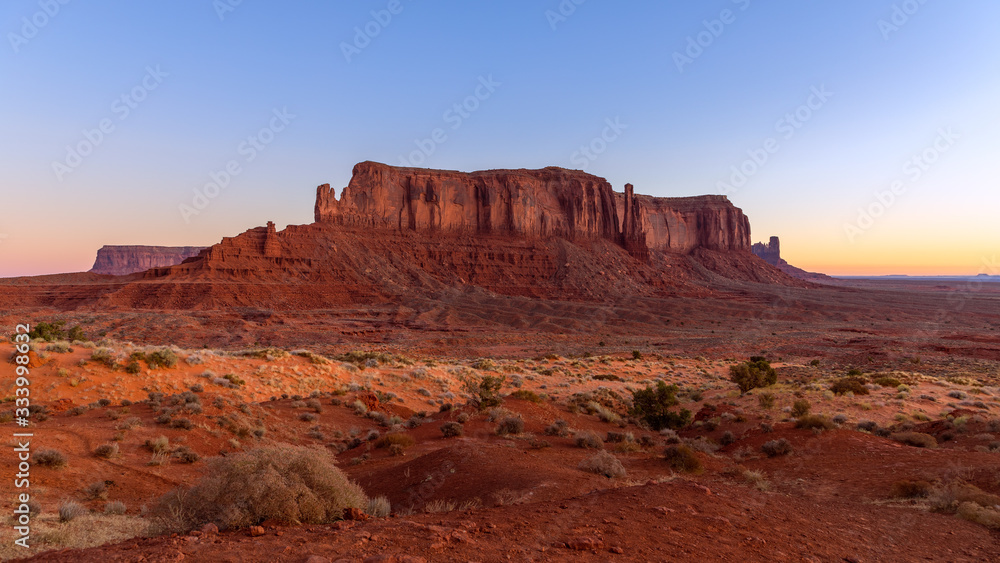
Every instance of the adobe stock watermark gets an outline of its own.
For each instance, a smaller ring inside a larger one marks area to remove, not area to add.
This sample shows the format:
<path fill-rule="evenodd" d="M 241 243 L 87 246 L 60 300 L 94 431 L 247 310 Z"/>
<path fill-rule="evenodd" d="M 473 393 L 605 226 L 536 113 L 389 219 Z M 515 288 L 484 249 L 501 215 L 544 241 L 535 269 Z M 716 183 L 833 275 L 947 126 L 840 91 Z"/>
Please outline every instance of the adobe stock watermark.
<path fill-rule="evenodd" d="M 928 0 L 905 0 L 897 4 L 893 4 L 891 13 L 888 18 L 878 19 L 877 24 L 878 28 L 885 41 L 888 41 L 893 33 L 897 32 L 910 21 L 911 17 L 914 16 Z"/>
<path fill-rule="evenodd" d="M 683 52 L 677 50 L 673 53 L 672 58 L 679 72 L 684 73 L 684 67 L 691 64 L 704 53 L 705 49 L 709 48 L 724 32 L 727 26 L 732 25 L 737 20 L 737 13 L 727 8 L 721 11 L 717 19 L 701 21 L 704 29 L 693 35 L 689 35 L 686 39 L 687 43 Z M 744 11 L 750 6 L 751 0 L 731 0 L 733 4 L 736 4 L 740 12 Z"/>
<path fill-rule="evenodd" d="M 45 28 L 61 11 L 62 7 L 68 4 L 72 0 L 39 0 L 37 4 L 41 8 L 29 17 L 22 17 L 20 24 L 19 33 L 13 32 L 8 32 L 8 40 L 15 54 L 19 53 L 22 47 L 26 45 L 37 36 L 41 29 Z"/>
<path fill-rule="evenodd" d="M 209 173 L 210 181 L 200 188 L 194 188 L 190 205 L 182 203 L 178 207 L 182 219 L 189 224 L 192 217 L 198 215 L 207 208 L 209 204 L 227 188 L 235 178 L 244 172 L 243 166 L 252 162 L 275 140 L 277 133 L 284 131 L 291 122 L 296 118 L 296 114 L 290 114 L 287 107 L 280 110 L 276 108 L 272 110 L 272 115 L 267 125 L 254 134 L 249 136 L 237 146 L 236 153 L 242 158 L 235 158 L 228 161 L 221 169 Z"/>
<path fill-rule="evenodd" d="M 588 166 L 607 150 L 609 145 L 619 139 L 622 134 L 628 127 L 629 125 L 621 123 L 620 116 L 613 119 L 609 118 L 604 119 L 605 126 L 600 135 L 596 136 L 588 143 L 580 146 L 570 157 L 572 164 L 579 166 L 579 170 L 586 170 Z"/>
<path fill-rule="evenodd" d="M 724 181 L 717 182 L 716 186 L 724 195 L 732 195 L 741 188 L 770 161 L 770 157 L 780 151 L 781 145 L 777 137 L 769 137 L 764 140 L 759 147 L 747 149 L 748 158 L 739 164 L 731 167 L 731 172 L 728 182 Z M 812 86 L 805 102 L 792 111 L 787 113 L 775 123 L 775 132 L 786 141 L 791 140 L 804 125 L 821 109 L 826 105 L 834 93 L 826 89 L 824 85 Z"/>
<path fill-rule="evenodd" d="M 82 139 L 73 145 L 66 145 L 66 155 L 62 161 L 52 161 L 51 166 L 53 172 L 59 182 L 63 182 L 66 175 L 71 173 L 83 164 L 84 159 L 92 154 L 116 129 L 115 121 L 110 116 L 100 120 L 95 128 L 82 130 Z M 154 67 L 146 66 L 146 73 L 137 85 L 127 92 L 122 94 L 110 103 L 110 110 L 119 123 L 126 120 L 141 103 L 146 100 L 150 93 L 158 88 L 169 74 L 161 70 L 159 64 Z"/>
<path fill-rule="evenodd" d="M 242 4 L 244 0 L 213 0 L 212 5 L 215 12 L 220 22 L 224 21 L 225 17 L 229 14 L 233 12 Z"/>
<path fill-rule="evenodd" d="M 576 13 L 578 7 L 586 2 L 586 0 L 561 0 L 554 11 L 553 9 L 546 10 L 544 14 L 552 30 L 556 30 L 558 25 L 567 21 L 569 17 Z"/>
<path fill-rule="evenodd" d="M 355 56 L 360 55 L 385 28 L 389 26 L 395 16 L 399 14 L 405 9 L 401 0 L 390 0 L 384 9 L 370 11 L 372 19 L 363 25 L 354 27 L 355 33 L 351 42 L 343 41 L 339 45 L 347 63 L 350 64 Z"/>
<path fill-rule="evenodd" d="M 477 85 L 472 93 L 459 102 L 455 103 L 443 113 L 442 119 L 446 124 L 450 124 L 450 130 L 456 131 L 481 107 L 481 103 L 491 98 L 502 83 L 494 80 L 492 75 L 478 76 Z M 434 154 L 439 146 L 448 140 L 448 135 L 444 128 L 439 127 L 432 130 L 427 138 L 413 140 L 416 148 L 407 155 L 399 155 L 400 165 L 404 167 L 417 167 L 423 164 L 427 158 Z"/>
<path fill-rule="evenodd" d="M 872 194 L 873 201 L 865 207 L 859 207 L 857 219 L 852 223 L 844 223 L 843 228 L 849 242 L 854 243 L 858 237 L 872 228 L 876 220 L 885 214 L 907 190 L 907 183 L 900 179 L 895 179 L 886 190 L 877 190 Z M 933 142 L 921 151 L 912 155 L 904 164 L 902 168 L 902 173 L 909 181 L 909 185 L 918 182 L 931 167 L 946 153 L 953 147 L 959 136 L 949 128 L 939 128 Z"/>

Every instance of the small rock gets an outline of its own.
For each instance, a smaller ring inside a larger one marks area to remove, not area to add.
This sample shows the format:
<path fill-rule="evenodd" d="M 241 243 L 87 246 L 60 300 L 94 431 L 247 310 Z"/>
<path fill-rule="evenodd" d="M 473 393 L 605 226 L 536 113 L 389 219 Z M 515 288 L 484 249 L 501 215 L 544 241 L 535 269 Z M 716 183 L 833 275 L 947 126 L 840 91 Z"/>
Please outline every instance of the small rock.
<path fill-rule="evenodd" d="M 262 526 L 251 526 L 249 529 L 249 535 L 252 537 L 257 537 L 262 536 L 266 533 Z"/>
<path fill-rule="evenodd" d="M 617 554 L 624 554 L 624 549 L 620 547 L 616 546 L 609 548 L 609 552 Z"/>
<path fill-rule="evenodd" d="M 213 523 L 208 523 L 203 526 L 200 530 L 201 533 L 207 536 L 213 535 L 217 535 L 219 532 L 217 525 Z"/>
<path fill-rule="evenodd" d="M 569 549 L 579 551 L 587 551 L 603 548 L 603 541 L 598 538 L 592 537 L 578 537 L 566 542 L 566 547 Z"/>
<path fill-rule="evenodd" d="M 344 509 L 343 519 L 353 521 L 365 521 L 368 519 L 368 515 L 366 514 L 360 509 L 352 507 Z"/>

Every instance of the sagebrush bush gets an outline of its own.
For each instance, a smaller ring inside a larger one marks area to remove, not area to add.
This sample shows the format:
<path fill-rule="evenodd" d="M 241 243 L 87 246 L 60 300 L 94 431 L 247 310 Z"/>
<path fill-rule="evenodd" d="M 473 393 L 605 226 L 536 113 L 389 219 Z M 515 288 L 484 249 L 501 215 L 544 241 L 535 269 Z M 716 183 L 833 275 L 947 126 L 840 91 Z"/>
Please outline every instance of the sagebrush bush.
<path fill-rule="evenodd" d="M 760 393 L 757 397 L 759 406 L 764 409 L 768 410 L 774 407 L 775 401 L 775 396 L 770 393 Z"/>
<path fill-rule="evenodd" d="M 545 429 L 545 435 L 564 437 L 569 435 L 569 425 L 565 420 L 557 419 Z"/>
<path fill-rule="evenodd" d="M 341 518 L 346 507 L 366 509 L 368 500 L 359 486 L 349 480 L 335 464 L 335 458 L 325 450 L 283 445 L 251 450 L 209 459 L 207 475 L 193 487 L 176 489 L 160 498 L 153 512 L 158 532 L 186 531 L 211 521 L 223 528 L 243 528 L 270 519 L 289 524 L 298 523 L 319 524 L 330 523 Z"/>
<path fill-rule="evenodd" d="M 581 461 L 578 467 L 579 469 L 604 476 L 610 478 L 624 478 L 627 474 L 625 469 L 620 460 L 608 452 L 602 449 L 594 455 Z"/>
<path fill-rule="evenodd" d="M 582 448 L 599 449 L 603 448 L 603 442 L 600 436 L 594 432 L 589 430 L 582 432 L 577 432 L 574 436 L 576 445 Z"/>
<path fill-rule="evenodd" d="M 807 429 L 814 429 L 827 430 L 835 428 L 835 424 L 829 419 L 821 415 L 805 415 L 798 418 L 795 425 L 796 428 Z"/>
<path fill-rule="evenodd" d="M 444 423 L 439 427 L 444 437 L 455 437 L 462 436 L 464 432 L 464 426 L 460 423 L 452 421 L 449 421 Z"/>
<path fill-rule="evenodd" d="M 898 432 L 890 435 L 889 438 L 895 441 L 903 443 L 911 446 L 925 448 L 933 448 L 937 446 L 937 441 L 932 435 L 918 432 Z"/>
<path fill-rule="evenodd" d="M 811 409 L 811 405 L 809 401 L 805 399 L 799 399 L 794 402 L 792 406 L 791 413 L 792 416 L 797 418 L 802 417 L 808 414 Z"/>
<path fill-rule="evenodd" d="M 535 403 L 539 403 L 543 402 L 543 398 L 531 390 L 523 389 L 519 389 L 509 395 L 512 398 L 530 401 Z"/>
<path fill-rule="evenodd" d="M 375 448 L 387 448 L 393 445 L 397 445 L 403 447 L 409 447 L 415 444 L 414 438 L 407 434 L 401 433 L 390 433 L 379 438 L 375 443 Z"/>
<path fill-rule="evenodd" d="M 87 500 L 106 499 L 107 497 L 107 484 L 103 481 L 95 481 L 83 489 L 84 496 Z"/>
<path fill-rule="evenodd" d="M 762 452 L 766 454 L 769 457 L 776 457 L 786 455 L 792 452 L 792 447 L 790 442 L 786 438 L 781 438 L 776 440 L 772 440 L 764 443 L 761 447 Z"/>
<path fill-rule="evenodd" d="M 116 457 L 119 455 L 119 446 L 115 443 L 107 443 L 99 446 L 94 450 L 94 455 L 101 458 L 108 459 Z"/>
<path fill-rule="evenodd" d="M 664 456 L 665 460 L 672 469 L 689 473 L 701 472 L 702 465 L 700 460 L 693 449 L 685 444 L 667 446 L 664 450 Z"/>
<path fill-rule="evenodd" d="M 654 430 L 660 430 L 664 428 L 678 429 L 687 426 L 691 420 L 691 412 L 685 408 L 676 413 L 669 409 L 679 403 L 676 395 L 679 388 L 675 385 L 668 385 L 660 379 L 655 388 L 649 385 L 645 388 L 632 391 L 633 399 L 633 405 L 630 411 L 631 415 L 642 420 Z"/>
<path fill-rule="evenodd" d="M 855 395 L 868 395 L 869 391 L 866 386 L 866 382 L 864 378 L 854 376 L 837 379 L 830 387 L 830 390 L 837 395 L 843 395 L 849 392 Z"/>
<path fill-rule="evenodd" d="M 178 357 L 170 348 L 165 348 L 146 354 L 146 359 L 147 363 L 151 369 L 156 369 L 160 367 L 171 368 L 175 367 L 178 361 Z"/>
<path fill-rule="evenodd" d="M 508 416 L 500 420 L 496 428 L 496 433 L 501 436 L 512 434 L 521 434 L 524 430 L 524 420 L 519 416 Z"/>
<path fill-rule="evenodd" d="M 486 375 L 480 378 L 469 376 L 465 376 L 461 377 L 463 388 L 470 396 L 470 403 L 480 410 L 484 410 L 501 405 L 503 401 L 500 390 L 506 381 L 505 376 Z"/>
<path fill-rule="evenodd" d="M 913 498 L 922 498 L 930 496 L 932 490 L 932 486 L 929 482 L 920 480 L 915 481 L 904 479 L 895 482 L 892 487 L 891 495 L 896 498 L 902 498 L 906 499 Z"/>
<path fill-rule="evenodd" d="M 742 394 L 744 394 L 755 388 L 764 387 L 775 384 L 777 380 L 777 376 L 776 372 L 764 358 L 758 357 L 753 357 L 748 361 L 730 366 L 730 380 L 737 384 Z"/>
<path fill-rule="evenodd" d="M 66 467 L 67 463 L 67 458 L 62 452 L 52 449 L 45 449 L 39 451 L 31 457 L 34 463 L 34 464 L 45 467 L 56 468 Z"/>
<path fill-rule="evenodd" d="M 69 522 L 80 516 L 87 514 L 87 509 L 79 503 L 72 501 L 65 501 L 59 505 L 58 511 L 59 515 L 59 520 L 62 522 Z"/>
<path fill-rule="evenodd" d="M 126 505 L 120 501 L 113 501 L 106 504 L 104 509 L 104 513 L 110 515 L 121 515 L 126 513 L 127 509 Z"/>

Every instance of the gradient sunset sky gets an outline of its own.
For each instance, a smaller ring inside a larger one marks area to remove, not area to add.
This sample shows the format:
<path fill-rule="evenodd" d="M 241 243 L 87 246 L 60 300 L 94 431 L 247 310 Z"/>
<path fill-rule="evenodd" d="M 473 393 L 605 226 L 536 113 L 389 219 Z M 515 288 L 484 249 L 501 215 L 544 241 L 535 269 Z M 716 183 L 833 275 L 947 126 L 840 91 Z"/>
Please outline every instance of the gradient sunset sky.
<path fill-rule="evenodd" d="M 723 192 L 749 215 L 755 242 L 780 235 L 784 258 L 800 268 L 832 274 L 1000 274 L 1000 103 L 1000 3 L 990 0 L 851 0 L 800 2 L 717 0 L 695 2 L 564 0 L 286 2 L 189 0 L 154 2 L 12 0 L 0 3 L 0 102 L 5 134 L 0 137 L 0 277 L 88 270 L 102 244 L 209 245 L 271 220 L 280 227 L 311 222 L 316 185 L 346 186 L 354 163 L 365 160 L 467 171 L 494 168 L 577 167 L 608 179 L 619 192 L 628 181 L 641 193 L 669 197 Z M 234 163 L 228 185 L 214 197 L 199 201 L 195 194 Z"/>

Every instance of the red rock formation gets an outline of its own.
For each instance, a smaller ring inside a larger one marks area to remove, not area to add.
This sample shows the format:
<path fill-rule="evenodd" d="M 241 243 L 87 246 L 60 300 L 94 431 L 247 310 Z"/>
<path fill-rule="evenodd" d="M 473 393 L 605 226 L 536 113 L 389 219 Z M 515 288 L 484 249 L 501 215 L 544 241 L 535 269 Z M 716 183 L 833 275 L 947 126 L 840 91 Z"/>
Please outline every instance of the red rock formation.
<path fill-rule="evenodd" d="M 645 258 L 651 249 L 689 253 L 696 248 L 749 251 L 750 221 L 724 196 L 705 196 L 690 198 L 660 198 L 633 194 L 631 185 L 626 185 L 626 194 L 615 193 L 605 179 L 581 172 L 552 167 L 539 170 L 493 170 L 468 173 L 397 167 L 371 162 L 364 162 L 355 166 L 352 179 L 339 200 L 328 184 L 318 187 L 315 211 L 315 221 L 344 225 L 430 232 L 449 231 L 479 234 L 506 233 L 530 238 L 554 236 L 569 239 L 603 239 L 619 243 L 636 257 Z"/>
<path fill-rule="evenodd" d="M 768 243 L 754 243 L 751 248 L 752 253 L 767 263 L 775 267 L 784 273 L 796 278 L 809 281 L 832 281 L 832 278 L 824 274 L 808 272 L 799 268 L 792 266 L 780 256 L 780 241 L 778 236 L 772 236 Z"/>
<path fill-rule="evenodd" d="M 185 259 L 196 255 L 205 248 L 203 247 L 130 246 L 104 245 L 98 252 L 94 265 L 90 271 L 92 273 L 111 275 L 126 275 L 147 270 L 151 268 L 172 266 L 180 263 Z"/>

